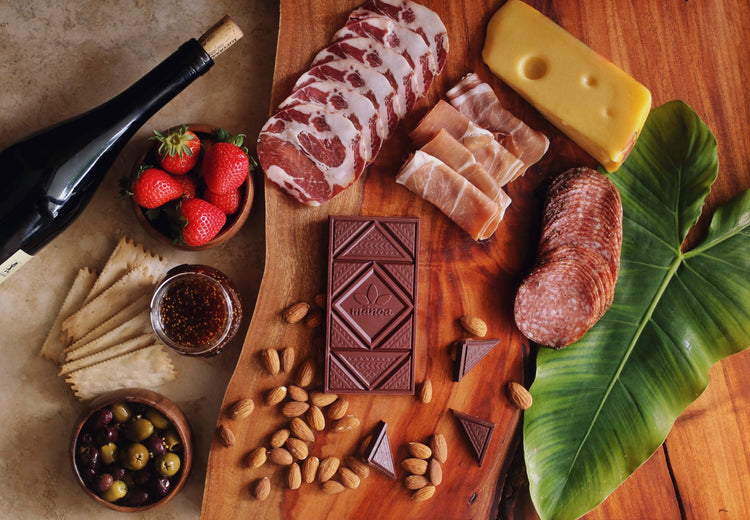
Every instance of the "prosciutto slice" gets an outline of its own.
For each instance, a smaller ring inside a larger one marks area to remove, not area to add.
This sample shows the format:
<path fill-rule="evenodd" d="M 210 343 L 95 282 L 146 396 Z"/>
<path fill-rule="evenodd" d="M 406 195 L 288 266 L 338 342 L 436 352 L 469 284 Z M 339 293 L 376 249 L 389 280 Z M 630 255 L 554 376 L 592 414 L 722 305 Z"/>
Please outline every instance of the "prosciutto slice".
<path fill-rule="evenodd" d="M 466 179 L 438 159 L 424 152 L 417 150 L 403 166 L 395 178 L 397 182 L 437 207 L 456 224 L 463 229 L 475 240 L 482 240 L 488 238 L 495 232 L 504 212 L 497 203 L 488 197 Z"/>
<path fill-rule="evenodd" d="M 399 102 L 392 87 L 385 76 L 373 69 L 355 60 L 349 59 L 341 59 L 328 62 L 314 67 L 302 75 L 294 85 L 293 92 L 312 83 L 320 81 L 329 81 L 339 83 L 358 92 L 368 98 L 378 110 L 380 118 L 385 128 L 384 139 L 388 137 L 398 124 L 400 111 Z"/>
<path fill-rule="evenodd" d="M 436 74 L 440 72 L 446 63 L 449 45 L 446 29 L 442 21 L 436 13 L 418 3 L 408 0 L 367 0 L 362 6 L 351 13 L 348 21 L 356 21 L 368 18 L 374 14 L 384 16 L 420 35 L 430 48 L 437 61 L 438 70 Z"/>
<path fill-rule="evenodd" d="M 492 133 L 478 126 L 471 121 L 446 102 L 441 100 L 427 113 L 410 135 L 411 139 L 417 146 L 421 146 L 434 137 L 441 129 L 445 129 L 450 135 L 470 150 L 477 160 L 501 187 L 514 178 L 523 165 L 521 161 L 496 141 Z"/>
<path fill-rule="evenodd" d="M 345 116 L 361 132 L 366 146 L 365 162 L 369 163 L 379 151 L 385 131 L 376 108 L 370 100 L 359 93 L 348 88 L 344 84 L 325 81 L 317 81 L 295 91 L 279 105 L 278 110 L 281 110 L 302 104 L 314 104 L 319 105 L 327 110 Z"/>
<path fill-rule="evenodd" d="M 520 176 L 527 168 L 539 161 L 546 152 L 549 146 L 549 139 L 542 133 L 531 128 L 503 107 L 493 90 L 488 84 L 481 81 L 475 73 L 470 73 L 451 89 L 446 94 L 452 105 L 467 117 L 482 127 L 496 133 L 499 141 L 504 144 L 520 158 L 524 166 L 515 176 Z"/>
<path fill-rule="evenodd" d="M 360 176 L 365 166 L 366 149 L 362 134 L 349 119 L 335 113 L 328 112 L 316 104 L 301 104 L 278 112 L 268 120 L 261 131 L 257 145 L 258 154 L 262 159 L 263 168 L 268 179 L 279 186 L 300 202 L 315 206 L 329 199 L 348 186 Z"/>
<path fill-rule="evenodd" d="M 417 99 L 418 84 L 414 71 L 404 57 L 370 38 L 358 37 L 339 41 L 330 45 L 317 54 L 312 63 L 311 67 L 336 60 L 349 58 L 360 62 L 384 75 L 394 89 L 399 100 L 400 110 L 398 114 L 401 118 L 412 109 Z"/>

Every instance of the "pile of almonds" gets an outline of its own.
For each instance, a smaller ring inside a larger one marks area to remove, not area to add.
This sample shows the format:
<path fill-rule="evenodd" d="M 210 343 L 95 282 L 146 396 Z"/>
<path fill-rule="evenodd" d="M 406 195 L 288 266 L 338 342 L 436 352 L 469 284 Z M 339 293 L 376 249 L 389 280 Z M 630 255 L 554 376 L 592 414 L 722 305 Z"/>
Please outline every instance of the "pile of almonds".
<path fill-rule="evenodd" d="M 415 501 L 425 501 L 435 495 L 436 487 L 442 483 L 442 464 L 446 462 L 448 453 L 446 438 L 440 433 L 436 433 L 430 438 L 429 445 L 419 442 L 410 442 L 407 447 L 411 457 L 403 460 L 400 466 L 410 474 L 405 479 L 405 485 L 408 489 L 413 491 L 411 498 Z"/>

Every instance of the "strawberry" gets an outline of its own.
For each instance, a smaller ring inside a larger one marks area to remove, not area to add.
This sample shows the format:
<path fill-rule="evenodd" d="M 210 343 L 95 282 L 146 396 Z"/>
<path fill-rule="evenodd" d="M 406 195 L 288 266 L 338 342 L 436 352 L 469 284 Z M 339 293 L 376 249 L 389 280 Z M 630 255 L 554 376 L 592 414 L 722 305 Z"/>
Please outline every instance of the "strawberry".
<path fill-rule="evenodd" d="M 157 159 L 160 166 L 166 171 L 175 175 L 181 175 L 186 173 L 192 169 L 197 163 L 201 146 L 201 143 L 196 134 L 188 130 L 186 125 L 182 125 L 181 127 L 166 134 L 155 130 L 152 139 L 156 140 L 160 143 L 157 150 Z"/>
<path fill-rule="evenodd" d="M 171 177 L 181 184 L 183 190 L 182 195 L 183 198 L 188 199 L 196 197 L 197 193 L 197 182 L 195 178 L 191 175 L 179 175 Z"/>
<path fill-rule="evenodd" d="M 179 198 L 183 193 L 183 188 L 179 182 L 172 176 L 160 169 L 151 167 L 143 167 L 133 182 L 129 192 L 137 204 L 144 208 L 151 209 L 161 206 L 167 202 Z"/>
<path fill-rule="evenodd" d="M 212 239 L 220 232 L 226 221 L 226 215 L 218 208 L 210 203 L 198 198 L 193 198 L 184 200 L 180 203 L 179 214 L 181 220 L 185 223 L 182 233 L 182 240 L 186 245 L 194 247 L 204 245 Z"/>
<path fill-rule="evenodd" d="M 235 189 L 222 194 L 215 193 L 208 189 L 206 189 L 203 194 L 203 198 L 207 201 L 213 204 L 223 211 L 227 215 L 231 215 L 237 212 L 239 208 L 241 200 L 240 190 Z"/>
<path fill-rule="evenodd" d="M 217 194 L 223 194 L 238 188 L 245 182 L 250 168 L 250 161 L 248 157 L 246 148 L 242 147 L 244 135 L 231 136 L 224 129 L 219 129 L 216 134 L 219 141 L 212 146 L 205 152 L 202 165 L 204 179 L 209 190 Z"/>

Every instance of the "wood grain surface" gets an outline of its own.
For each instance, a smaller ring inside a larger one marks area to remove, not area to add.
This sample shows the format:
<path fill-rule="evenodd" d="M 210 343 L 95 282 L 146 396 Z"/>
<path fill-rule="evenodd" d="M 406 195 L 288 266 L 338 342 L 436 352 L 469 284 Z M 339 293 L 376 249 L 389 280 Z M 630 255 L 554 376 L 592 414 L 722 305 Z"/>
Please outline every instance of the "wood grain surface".
<path fill-rule="evenodd" d="M 202 512 L 203 519 L 255 518 L 264 519 L 415 518 L 438 519 L 534 518 L 535 514 L 524 490 L 522 473 L 504 479 L 519 441 L 519 416 L 501 392 L 507 380 L 522 380 L 529 347 L 512 323 L 512 302 L 517 284 L 532 261 L 539 225 L 539 187 L 545 177 L 576 165 L 592 165 L 596 163 L 486 69 L 480 55 L 487 20 L 503 2 L 499 0 L 434 0 L 426 3 L 440 15 L 449 30 L 450 50 L 447 66 L 428 95 L 402 124 L 360 181 L 332 201 L 316 209 L 301 206 L 267 184 L 265 188 L 266 232 L 266 268 L 255 311 L 237 367 L 225 394 L 223 411 L 239 398 L 252 397 L 258 406 L 250 419 L 231 422 L 223 412 L 218 419 L 234 431 L 237 443 L 228 449 L 214 439 L 208 465 Z M 374 473 L 357 489 L 333 496 L 323 494 L 317 484 L 305 484 L 297 491 L 286 490 L 286 470 L 270 464 L 249 470 L 242 459 L 252 449 L 267 445 L 270 434 L 287 424 L 277 408 L 261 404 L 266 390 L 291 381 L 288 375 L 269 376 L 264 372 L 258 355 L 262 349 L 294 346 L 299 360 L 312 355 L 322 370 L 322 331 L 282 322 L 281 310 L 299 300 L 311 301 L 325 286 L 326 221 L 329 214 L 415 216 L 421 219 L 420 269 L 416 379 L 432 378 L 435 396 L 428 406 L 411 397 L 351 396 L 350 410 L 363 421 L 359 431 L 319 435 L 310 452 L 319 457 L 352 455 L 362 437 L 381 419 L 386 420 L 397 463 L 406 456 L 407 441 L 421 441 L 437 430 L 447 436 L 450 454 L 443 483 L 432 500 L 419 504 L 412 503 L 402 483 Z M 643 82 L 653 93 L 654 107 L 679 97 L 691 105 L 714 132 L 719 142 L 720 175 L 706 205 L 709 211 L 750 185 L 748 138 L 750 131 L 744 75 L 750 66 L 747 49 L 749 8 L 745 0 L 701 2 L 631 0 L 619 2 L 584 1 L 580 2 L 529 2 L 583 41 Z M 393 177 L 409 150 L 406 135 L 431 105 L 464 74 L 472 70 L 491 83 L 501 100 L 528 124 L 549 134 L 552 146 L 543 160 L 508 188 L 513 202 L 494 239 L 477 245 L 434 208 L 394 183 Z M 664 446 L 588 518 L 750 518 L 750 480 L 749 441 L 742 438 L 750 407 L 750 354 L 745 351 L 713 368 L 708 391 L 679 419 Z M 297 77 L 359 2 L 355 0 L 282 1 L 272 108 L 289 93 Z M 459 384 L 451 383 L 448 344 L 463 335 L 456 321 L 462 314 L 475 314 L 488 320 L 490 336 L 501 338 L 501 344 Z M 488 418 L 498 424 L 483 468 L 477 467 L 448 411 L 451 407 Z M 272 481 L 271 497 L 260 503 L 251 496 L 252 482 L 267 475 Z M 707 224 L 705 217 L 689 239 L 695 241 Z"/>

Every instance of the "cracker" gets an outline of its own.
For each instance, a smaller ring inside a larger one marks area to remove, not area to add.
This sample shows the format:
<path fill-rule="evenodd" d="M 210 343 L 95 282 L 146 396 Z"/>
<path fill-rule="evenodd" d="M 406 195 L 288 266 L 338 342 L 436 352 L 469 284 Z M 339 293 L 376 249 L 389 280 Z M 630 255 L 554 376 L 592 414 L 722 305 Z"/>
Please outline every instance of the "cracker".
<path fill-rule="evenodd" d="M 84 303 L 88 303 L 96 298 L 134 267 L 138 265 L 147 265 L 158 280 L 166 270 L 167 260 L 144 249 L 142 245 L 124 237 L 120 240 L 107 261 Z"/>
<path fill-rule="evenodd" d="M 159 342 L 149 346 L 70 373 L 66 377 L 65 381 L 71 384 L 77 398 L 81 400 L 88 400 L 106 392 L 121 388 L 139 387 L 153 388 L 175 380 L 177 375 L 168 354 Z"/>
<path fill-rule="evenodd" d="M 80 308 L 95 282 L 96 278 L 96 272 L 85 268 L 78 271 L 77 275 L 66 296 L 45 340 L 39 355 L 58 363 L 62 361 L 62 351 L 67 347 L 67 342 L 60 338 L 62 330 L 62 322 L 75 311 Z"/>
<path fill-rule="evenodd" d="M 81 347 L 108 333 L 142 313 L 149 312 L 151 294 L 147 293 L 142 295 L 126 307 L 101 324 L 90 331 L 80 338 L 74 338 L 75 341 L 62 351 L 63 355 L 67 355 L 68 353 Z"/>
<path fill-rule="evenodd" d="M 68 338 L 80 338 L 93 329 L 126 307 L 135 299 L 151 291 L 156 283 L 157 275 L 151 271 L 148 265 L 138 265 L 131 270 L 98 296 L 86 304 L 77 312 L 63 321 L 62 328 Z"/>
<path fill-rule="evenodd" d="M 65 362 L 68 363 L 86 357 L 122 343 L 142 335 L 148 335 L 154 339 L 150 319 L 150 314 L 146 308 L 133 317 L 115 328 L 91 341 L 81 345 L 77 348 L 67 351 L 65 355 Z"/>
<path fill-rule="evenodd" d="M 60 369 L 59 375 L 62 376 L 74 371 L 135 351 L 148 346 L 154 343 L 156 337 L 151 333 L 146 333 L 123 342 L 112 345 L 88 355 L 78 357 L 63 364 Z"/>

